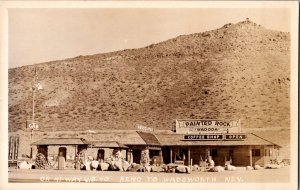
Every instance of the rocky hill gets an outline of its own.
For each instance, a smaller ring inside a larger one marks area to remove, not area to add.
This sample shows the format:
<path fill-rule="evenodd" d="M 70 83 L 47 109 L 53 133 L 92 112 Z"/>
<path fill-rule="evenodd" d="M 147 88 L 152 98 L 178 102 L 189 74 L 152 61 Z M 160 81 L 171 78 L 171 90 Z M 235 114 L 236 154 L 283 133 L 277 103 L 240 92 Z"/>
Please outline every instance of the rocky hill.
<path fill-rule="evenodd" d="M 290 122 L 290 93 L 290 33 L 269 30 L 248 20 L 234 24 L 227 24 L 220 28 L 215 30 L 180 36 L 157 44 L 153 44 L 143 48 L 126 50 L 102 54 L 84 56 L 9 69 L 9 130 L 14 131 L 26 128 L 26 120 L 31 118 L 32 110 L 32 94 L 31 87 L 33 83 L 34 68 L 35 66 L 44 89 L 36 93 L 36 119 L 40 124 L 41 130 L 49 131 L 81 129 L 134 129 L 139 124 L 158 129 L 171 129 L 175 118 L 195 118 L 242 119 L 242 128 L 284 127 L 289 128 Z"/>

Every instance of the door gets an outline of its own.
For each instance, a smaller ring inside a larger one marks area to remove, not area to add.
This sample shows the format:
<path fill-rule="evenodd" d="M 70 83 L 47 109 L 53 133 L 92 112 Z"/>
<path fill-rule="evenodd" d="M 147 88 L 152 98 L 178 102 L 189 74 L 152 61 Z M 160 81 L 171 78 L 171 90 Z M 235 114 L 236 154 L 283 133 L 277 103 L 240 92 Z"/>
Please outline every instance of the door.
<path fill-rule="evenodd" d="M 44 155 L 47 160 L 48 154 L 48 149 L 47 145 L 41 145 L 39 146 L 38 147 L 38 153 L 40 153 Z"/>
<path fill-rule="evenodd" d="M 168 164 L 169 163 L 171 162 L 171 152 L 170 147 L 162 147 L 162 154 L 164 163 Z"/>
<path fill-rule="evenodd" d="M 65 159 L 66 161 L 66 147 L 61 147 L 60 146 L 59 151 L 58 155 L 60 156 L 63 156 Z"/>
<path fill-rule="evenodd" d="M 102 149 L 98 149 L 97 160 L 100 161 L 104 161 L 104 157 L 105 151 Z"/>
<path fill-rule="evenodd" d="M 132 150 L 133 158 L 133 162 L 139 164 L 141 159 L 141 150 L 139 149 L 134 149 Z"/>

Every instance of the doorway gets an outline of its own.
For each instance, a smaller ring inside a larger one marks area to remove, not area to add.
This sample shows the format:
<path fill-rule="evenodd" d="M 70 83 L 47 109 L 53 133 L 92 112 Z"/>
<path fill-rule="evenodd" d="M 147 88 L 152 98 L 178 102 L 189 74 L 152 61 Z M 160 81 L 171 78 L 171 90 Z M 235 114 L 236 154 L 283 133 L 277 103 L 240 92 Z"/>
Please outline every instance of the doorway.
<path fill-rule="evenodd" d="M 63 156 L 65 159 L 66 161 L 66 147 L 59 147 L 59 151 L 58 154 L 59 156 Z"/>
<path fill-rule="evenodd" d="M 102 149 L 98 149 L 97 160 L 100 161 L 104 161 L 104 157 L 105 151 Z"/>
<path fill-rule="evenodd" d="M 138 163 L 139 165 L 141 158 L 141 150 L 139 149 L 133 149 L 132 151 L 133 157 L 133 161 L 134 163 Z"/>
<path fill-rule="evenodd" d="M 170 147 L 162 147 L 162 154 L 164 163 L 167 164 L 171 163 L 171 154 L 170 156 L 171 152 Z"/>
<path fill-rule="evenodd" d="M 44 155 L 47 160 L 48 154 L 48 146 L 46 145 L 41 145 L 39 146 L 38 147 L 38 153 L 40 153 Z"/>

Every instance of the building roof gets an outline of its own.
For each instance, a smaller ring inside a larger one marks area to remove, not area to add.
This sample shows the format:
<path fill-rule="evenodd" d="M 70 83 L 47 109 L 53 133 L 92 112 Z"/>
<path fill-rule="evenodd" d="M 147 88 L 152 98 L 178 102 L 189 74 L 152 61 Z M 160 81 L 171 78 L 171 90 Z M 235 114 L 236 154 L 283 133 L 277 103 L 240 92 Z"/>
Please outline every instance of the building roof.
<path fill-rule="evenodd" d="M 39 140 L 31 144 L 34 145 L 84 145 L 88 143 L 84 140 L 86 139 L 80 138 L 46 138 Z"/>
<path fill-rule="evenodd" d="M 105 148 L 128 148 L 127 146 L 123 145 L 123 144 L 116 141 L 89 141 L 88 144 L 89 142 L 89 147 Z"/>
<path fill-rule="evenodd" d="M 116 141 L 124 145 L 146 145 L 146 143 L 136 131 L 132 130 L 122 131 L 117 131 L 114 130 L 110 131 L 106 131 L 96 132 L 95 134 L 91 134 L 86 137 L 88 140 L 93 141 Z"/>
<path fill-rule="evenodd" d="M 137 131 L 137 132 L 142 139 L 144 140 L 147 145 L 157 146 L 161 146 L 160 142 L 159 141 L 155 135 L 151 133 L 141 132 L 142 131 Z"/>
<path fill-rule="evenodd" d="M 184 140 L 184 135 L 182 134 L 156 134 L 157 137 L 162 146 L 197 146 L 201 145 L 206 146 L 231 146 L 250 145 L 254 145 L 252 146 L 259 145 L 274 145 L 280 147 L 282 146 L 280 146 L 256 135 L 251 133 L 247 133 L 246 135 L 246 139 L 242 140 Z"/>
<path fill-rule="evenodd" d="M 32 143 L 32 145 L 91 145 L 95 147 L 110 148 L 129 148 L 126 146 L 133 145 L 139 145 L 162 146 L 213 146 L 226 146 L 261 145 L 274 145 L 278 147 L 282 147 L 281 146 L 256 135 L 252 133 L 245 133 L 247 138 L 243 140 L 184 140 L 184 134 L 168 133 L 155 133 L 157 134 L 130 130 L 127 131 L 102 131 L 95 134 L 88 135 L 83 138 L 45 138 Z"/>

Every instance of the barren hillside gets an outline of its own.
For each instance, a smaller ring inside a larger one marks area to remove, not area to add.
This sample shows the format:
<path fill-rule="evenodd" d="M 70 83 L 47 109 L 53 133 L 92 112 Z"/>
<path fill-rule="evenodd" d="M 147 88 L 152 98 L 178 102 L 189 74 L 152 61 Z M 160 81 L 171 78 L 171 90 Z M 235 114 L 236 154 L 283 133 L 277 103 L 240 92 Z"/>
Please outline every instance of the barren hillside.
<path fill-rule="evenodd" d="M 235 24 L 228 24 L 218 29 L 201 33 L 180 36 L 157 44 L 150 45 L 144 48 L 126 50 L 109 53 L 84 56 L 79 56 L 74 58 L 9 69 L 9 130 L 14 131 L 26 128 L 26 120 L 30 119 L 32 110 L 32 93 L 31 89 L 35 66 L 44 90 L 36 92 L 36 119 L 40 124 L 41 130 L 48 131 L 82 129 L 133 129 L 136 125 L 140 124 L 157 129 L 171 129 L 175 118 L 214 118 L 223 119 L 227 118 L 242 119 L 242 128 L 284 127 L 289 128 L 290 122 L 289 102 L 290 76 L 290 33 L 269 30 L 248 20 Z"/>

